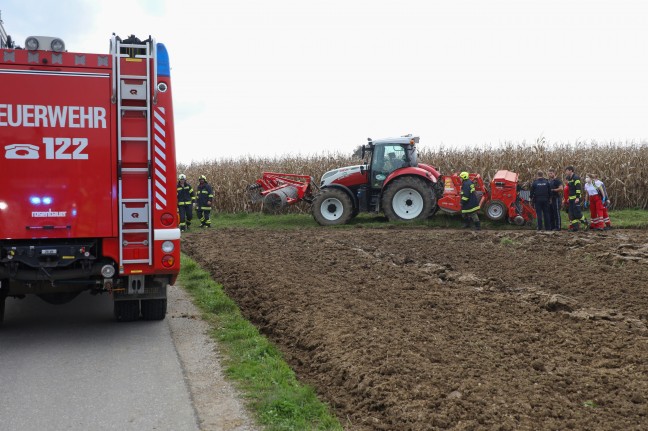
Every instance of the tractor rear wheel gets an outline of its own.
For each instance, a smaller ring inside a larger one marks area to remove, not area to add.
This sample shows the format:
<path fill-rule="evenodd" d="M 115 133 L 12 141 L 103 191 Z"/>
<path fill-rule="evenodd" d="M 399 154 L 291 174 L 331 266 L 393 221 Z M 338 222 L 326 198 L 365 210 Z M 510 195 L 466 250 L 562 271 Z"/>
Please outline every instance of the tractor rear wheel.
<path fill-rule="evenodd" d="M 434 190 L 424 179 L 408 176 L 396 179 L 389 185 L 383 196 L 382 204 L 383 210 L 387 218 L 391 221 L 395 221 L 402 220 L 406 221 L 419 220 L 424 220 L 431 216 L 436 206 L 436 199 Z"/>
<path fill-rule="evenodd" d="M 500 221 L 505 219 L 507 214 L 506 206 L 502 201 L 496 200 L 490 200 L 485 206 L 485 211 L 487 218 L 493 221 Z"/>
<path fill-rule="evenodd" d="M 342 190 L 334 188 L 325 188 L 320 191 L 315 198 L 312 204 L 312 212 L 313 216 L 318 223 L 323 226 L 345 224 L 353 217 L 354 207 L 350 197 L 347 193 Z"/>

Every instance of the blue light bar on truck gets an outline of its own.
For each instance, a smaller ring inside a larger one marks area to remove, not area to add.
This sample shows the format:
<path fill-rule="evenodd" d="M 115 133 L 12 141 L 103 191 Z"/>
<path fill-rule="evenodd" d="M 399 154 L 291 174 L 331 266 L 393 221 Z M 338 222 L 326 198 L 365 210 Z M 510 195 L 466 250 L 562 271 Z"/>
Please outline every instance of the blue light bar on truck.
<path fill-rule="evenodd" d="M 170 66 L 168 53 L 163 43 L 157 43 L 157 74 L 160 76 L 170 77 Z"/>

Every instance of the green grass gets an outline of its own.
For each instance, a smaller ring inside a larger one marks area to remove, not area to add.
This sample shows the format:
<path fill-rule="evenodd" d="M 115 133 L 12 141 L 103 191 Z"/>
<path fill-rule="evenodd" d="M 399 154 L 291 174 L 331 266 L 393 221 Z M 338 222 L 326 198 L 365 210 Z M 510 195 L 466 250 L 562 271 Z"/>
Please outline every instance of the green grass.
<path fill-rule="evenodd" d="M 609 211 L 611 223 L 613 227 L 619 228 L 648 229 L 648 210 L 638 209 L 625 209 L 621 210 Z"/>
<path fill-rule="evenodd" d="M 313 389 L 298 382 L 294 373 L 282 358 L 280 352 L 250 323 L 243 317 L 235 302 L 226 295 L 222 287 L 213 281 L 208 273 L 200 268 L 198 264 L 187 256 L 182 255 L 181 262 L 182 268 L 179 279 L 180 283 L 194 298 L 194 303 L 203 311 L 203 317 L 211 326 L 210 335 L 219 342 L 224 358 L 224 364 L 227 375 L 236 382 L 246 398 L 259 423 L 265 426 L 267 430 L 342 430 L 340 423 L 330 412 L 326 404 L 319 401 Z"/>
<path fill-rule="evenodd" d="M 306 228 L 315 228 L 320 227 L 310 214 L 289 214 L 271 215 L 260 213 L 239 213 L 237 214 L 219 214 L 212 218 L 212 227 L 222 227 L 287 229 Z M 461 228 L 461 217 L 457 215 L 451 215 L 439 213 L 425 221 L 417 222 L 390 222 L 381 214 L 372 214 L 366 213 L 356 216 L 348 225 L 342 225 L 331 227 L 337 229 L 362 228 L 392 228 L 421 227 L 457 229 Z M 648 228 L 648 210 L 634 209 L 610 211 L 610 216 L 613 227 L 622 228 L 644 229 Z M 482 229 L 512 230 L 531 229 L 530 226 L 521 227 L 505 222 L 491 222 L 481 213 Z M 563 229 L 568 228 L 567 214 L 563 210 L 562 215 Z M 589 211 L 584 209 L 583 214 L 589 219 Z"/>
<path fill-rule="evenodd" d="M 240 213 L 236 214 L 219 214 L 211 219 L 213 227 L 286 229 L 307 228 L 316 228 L 320 227 L 310 214 L 287 214 L 271 215 L 260 213 Z M 461 228 L 461 217 L 444 214 L 438 214 L 424 221 L 410 222 L 389 222 L 383 214 L 363 213 L 352 219 L 348 224 L 328 227 L 335 229 L 366 228 L 405 228 L 418 227 L 441 228 Z M 481 214 L 482 228 L 493 229 L 520 229 L 520 227 L 504 223 L 490 222 Z"/>

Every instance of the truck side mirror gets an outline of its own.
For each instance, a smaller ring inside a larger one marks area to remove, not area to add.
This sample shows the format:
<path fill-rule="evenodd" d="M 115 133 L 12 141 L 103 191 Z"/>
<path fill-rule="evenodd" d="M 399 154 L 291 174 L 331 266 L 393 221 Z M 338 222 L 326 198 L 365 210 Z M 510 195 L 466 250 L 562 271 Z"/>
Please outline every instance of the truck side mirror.
<path fill-rule="evenodd" d="M 365 165 L 361 165 L 360 168 L 360 172 L 363 176 L 364 175 L 366 170 Z"/>

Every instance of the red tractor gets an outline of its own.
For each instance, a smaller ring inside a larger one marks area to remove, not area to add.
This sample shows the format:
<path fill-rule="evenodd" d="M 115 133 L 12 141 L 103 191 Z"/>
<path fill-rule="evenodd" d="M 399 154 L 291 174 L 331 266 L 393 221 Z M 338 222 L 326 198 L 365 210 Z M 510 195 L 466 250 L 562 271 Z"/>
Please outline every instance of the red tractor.
<path fill-rule="evenodd" d="M 368 144 L 362 147 L 362 158 L 368 160 L 366 164 L 340 168 L 324 173 L 319 185 L 320 191 L 312 199 L 312 213 L 317 222 L 322 225 L 344 224 L 360 212 L 383 212 L 390 221 L 399 220 L 425 220 L 433 214 L 437 205 L 437 199 L 443 194 L 443 186 L 438 181 L 440 174 L 434 167 L 417 162 L 416 145 L 420 138 L 408 135 L 402 137 L 373 140 L 369 139 Z"/>

